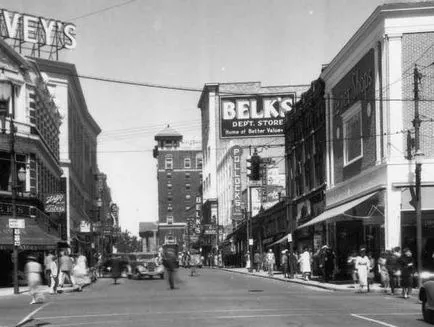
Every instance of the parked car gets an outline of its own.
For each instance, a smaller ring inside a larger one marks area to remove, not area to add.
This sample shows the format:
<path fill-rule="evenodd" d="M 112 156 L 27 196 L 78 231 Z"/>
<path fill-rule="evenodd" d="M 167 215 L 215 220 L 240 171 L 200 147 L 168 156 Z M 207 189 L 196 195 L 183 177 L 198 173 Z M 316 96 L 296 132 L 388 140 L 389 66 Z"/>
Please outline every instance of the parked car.
<path fill-rule="evenodd" d="M 162 279 L 164 279 L 164 268 L 158 256 L 158 253 L 136 253 L 128 255 L 129 259 L 128 276 L 129 279 L 139 279 L 147 277 L 152 278 L 155 276 L 158 276 Z"/>
<path fill-rule="evenodd" d="M 422 280 L 422 285 L 419 291 L 419 299 L 422 303 L 422 309 L 423 319 L 430 324 L 434 324 L 434 273 L 423 272 L 419 275 Z"/>

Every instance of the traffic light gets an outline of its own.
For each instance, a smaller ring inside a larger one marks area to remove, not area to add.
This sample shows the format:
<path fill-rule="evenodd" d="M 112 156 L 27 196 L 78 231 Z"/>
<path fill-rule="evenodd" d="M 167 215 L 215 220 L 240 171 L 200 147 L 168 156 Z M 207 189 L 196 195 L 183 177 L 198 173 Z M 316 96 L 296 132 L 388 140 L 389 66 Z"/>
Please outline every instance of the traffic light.
<path fill-rule="evenodd" d="M 247 170 L 250 170 L 250 173 L 247 174 L 250 180 L 254 180 L 255 181 L 260 180 L 260 165 L 261 159 L 260 157 L 255 150 L 254 154 L 249 158 L 247 159 L 247 163 L 250 163 L 250 166 L 247 166 Z"/>

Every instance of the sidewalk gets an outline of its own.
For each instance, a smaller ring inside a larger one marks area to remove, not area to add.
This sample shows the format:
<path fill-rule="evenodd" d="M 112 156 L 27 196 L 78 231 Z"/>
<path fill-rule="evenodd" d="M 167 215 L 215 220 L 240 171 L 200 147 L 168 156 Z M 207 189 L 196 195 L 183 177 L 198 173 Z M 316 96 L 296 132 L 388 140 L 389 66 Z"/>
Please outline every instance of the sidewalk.
<path fill-rule="evenodd" d="M 354 284 L 350 283 L 327 283 L 320 281 L 315 278 L 307 281 L 302 279 L 300 275 L 297 276 L 293 279 L 284 278 L 282 273 L 279 271 L 274 271 L 272 276 L 268 276 L 268 272 L 261 271 L 257 272 L 256 271 L 250 272 L 245 268 L 221 268 L 221 270 L 236 273 L 277 280 L 284 282 L 294 283 L 324 289 L 335 291 L 350 292 L 355 293 L 356 291 Z M 379 283 L 375 283 L 370 286 L 370 293 L 381 293 L 385 294 L 384 290 Z M 411 296 L 417 298 L 419 290 L 417 289 L 413 289 Z M 401 289 L 395 289 L 395 295 L 401 295 Z"/>
<path fill-rule="evenodd" d="M 1 288 L 0 289 L 0 297 L 10 296 L 14 296 L 14 288 L 12 287 L 3 287 Z M 67 286 L 69 287 L 58 288 L 58 294 L 64 293 L 68 293 L 77 291 L 78 293 L 78 286 L 75 287 L 71 286 Z M 46 285 L 41 285 L 39 288 L 42 294 L 49 294 L 50 292 L 50 288 Z M 28 296 L 29 290 L 27 286 L 20 286 L 19 289 L 19 294 L 16 295 L 18 295 L 27 294 Z M 82 287 L 84 288 L 86 287 L 91 284 L 86 284 Z"/>

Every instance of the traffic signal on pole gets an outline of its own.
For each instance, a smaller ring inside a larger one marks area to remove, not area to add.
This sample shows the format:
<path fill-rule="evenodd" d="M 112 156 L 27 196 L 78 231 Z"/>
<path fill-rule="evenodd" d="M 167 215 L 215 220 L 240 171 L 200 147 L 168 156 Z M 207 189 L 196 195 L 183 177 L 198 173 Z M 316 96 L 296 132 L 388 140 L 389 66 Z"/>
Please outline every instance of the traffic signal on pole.
<path fill-rule="evenodd" d="M 260 165 L 261 159 L 260 157 L 255 150 L 254 154 L 249 158 L 247 159 L 247 163 L 251 165 L 249 166 L 248 164 L 247 168 L 248 172 L 250 169 L 250 173 L 247 174 L 250 180 L 254 180 L 255 181 L 260 180 Z"/>

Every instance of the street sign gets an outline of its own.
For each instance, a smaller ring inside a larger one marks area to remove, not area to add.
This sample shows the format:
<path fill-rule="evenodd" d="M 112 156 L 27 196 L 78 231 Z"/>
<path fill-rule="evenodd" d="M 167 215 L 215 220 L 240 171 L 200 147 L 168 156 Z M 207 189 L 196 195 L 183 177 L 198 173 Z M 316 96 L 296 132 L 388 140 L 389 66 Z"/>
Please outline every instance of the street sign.
<path fill-rule="evenodd" d="M 287 237 L 288 239 L 288 243 L 291 243 L 292 241 L 292 233 L 289 233 Z"/>
<path fill-rule="evenodd" d="M 9 228 L 16 229 L 20 228 L 23 229 L 25 228 L 25 220 L 23 219 L 9 219 Z"/>
<path fill-rule="evenodd" d="M 20 234 L 15 234 L 14 237 L 14 246 L 19 246 L 21 245 Z"/>
<path fill-rule="evenodd" d="M 258 187 L 262 186 L 262 180 L 249 180 L 249 186 L 252 187 Z"/>
<path fill-rule="evenodd" d="M 253 239 L 250 238 L 249 241 L 249 245 L 253 245 Z"/>

